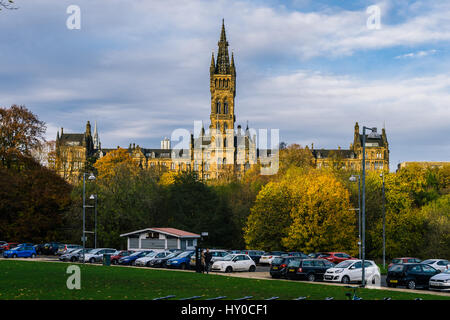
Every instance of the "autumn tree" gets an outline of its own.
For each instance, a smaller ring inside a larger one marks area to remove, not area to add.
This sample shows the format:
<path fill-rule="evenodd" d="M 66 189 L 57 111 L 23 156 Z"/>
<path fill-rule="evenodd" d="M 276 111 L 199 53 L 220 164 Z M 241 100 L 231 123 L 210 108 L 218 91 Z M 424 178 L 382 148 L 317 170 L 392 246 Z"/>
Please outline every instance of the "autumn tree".
<path fill-rule="evenodd" d="M 279 162 L 280 164 L 279 169 L 279 173 L 282 174 L 286 172 L 291 166 L 298 167 L 305 167 L 312 168 L 314 165 L 314 159 L 311 151 L 307 147 L 303 148 L 297 144 L 292 144 L 288 146 L 283 145 L 283 149 L 280 149 L 279 158 Z"/>
<path fill-rule="evenodd" d="M 0 157 L 2 165 L 10 169 L 16 163 L 16 168 L 20 168 L 17 165 L 25 157 L 32 157 L 32 150 L 39 148 L 41 144 L 45 141 L 44 136 L 46 129 L 45 123 L 39 120 L 37 116 L 35 115 L 24 106 L 13 105 L 9 108 L 0 108 Z"/>
<path fill-rule="evenodd" d="M 97 171 L 98 179 L 103 182 L 108 183 L 114 176 L 119 168 L 123 169 L 131 175 L 137 174 L 139 168 L 134 162 L 127 150 L 122 148 L 118 148 L 111 151 L 106 154 L 106 155 L 95 162 L 94 166 Z"/>

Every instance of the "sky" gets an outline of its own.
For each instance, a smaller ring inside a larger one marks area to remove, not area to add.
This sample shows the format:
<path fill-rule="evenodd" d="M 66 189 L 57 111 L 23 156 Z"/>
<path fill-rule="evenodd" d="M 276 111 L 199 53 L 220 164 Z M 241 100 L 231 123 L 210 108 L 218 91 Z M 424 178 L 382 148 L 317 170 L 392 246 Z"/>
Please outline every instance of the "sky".
<path fill-rule="evenodd" d="M 450 161 L 450 2 L 446 0 L 421 1 L 391 0 L 371 1 L 277 0 L 95 0 L 16 0 L 17 10 L 0 10 L 0 106 L 24 105 L 47 124 L 47 140 L 54 140 L 61 127 L 68 133 L 84 132 L 86 121 L 97 122 L 101 144 L 103 148 L 127 147 L 131 142 L 149 148 L 159 148 L 161 140 L 180 127 L 193 132 L 194 121 L 202 121 L 208 128 L 210 111 L 209 70 L 212 52 L 216 53 L 223 18 L 224 18 L 230 54 L 234 53 L 237 75 L 237 85 L 235 105 L 236 124 L 257 129 L 279 129 L 280 140 L 290 144 L 313 145 L 317 149 L 349 148 L 352 141 L 355 122 L 360 126 L 386 128 L 390 151 L 390 170 L 395 170 L 398 163 L 405 161 Z M 72 15 L 66 10 L 71 4 L 80 7 L 80 29 L 68 29 L 67 21 Z M 374 29 L 373 11 L 371 5 L 379 9 L 379 26 Z"/>

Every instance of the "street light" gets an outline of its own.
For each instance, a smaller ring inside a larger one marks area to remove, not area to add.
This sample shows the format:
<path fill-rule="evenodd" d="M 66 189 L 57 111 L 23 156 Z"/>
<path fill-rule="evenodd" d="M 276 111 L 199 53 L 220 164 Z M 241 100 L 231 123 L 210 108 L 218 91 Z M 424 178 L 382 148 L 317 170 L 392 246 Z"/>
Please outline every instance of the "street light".
<path fill-rule="evenodd" d="M 94 204 L 95 211 L 95 215 L 94 232 L 94 248 L 96 248 L 97 240 L 97 195 L 92 194 L 90 197 L 91 200 L 95 200 L 95 206 Z"/>
<path fill-rule="evenodd" d="M 85 226 L 85 210 L 87 206 L 85 204 L 85 198 L 86 200 L 85 190 L 86 178 L 87 172 L 83 173 L 83 232 L 82 236 L 83 246 L 83 263 L 84 265 L 85 253 L 85 244 L 86 238 L 85 233 L 86 235 Z M 95 177 L 91 172 L 87 180 L 91 181 L 95 180 Z"/>
<path fill-rule="evenodd" d="M 377 130 L 374 126 L 374 128 L 370 128 L 363 126 L 362 141 L 363 152 L 362 167 L 362 287 L 365 287 L 365 155 L 366 129 L 371 131 L 371 132 L 376 134 Z"/>
<path fill-rule="evenodd" d="M 383 268 L 385 268 L 385 264 L 386 248 L 385 226 L 385 184 L 384 173 L 383 171 L 380 175 L 381 178 L 382 176 L 382 206 L 383 224 Z"/>
<path fill-rule="evenodd" d="M 358 239 L 359 255 L 359 259 L 361 259 L 361 208 L 360 189 L 360 175 L 352 175 L 349 179 L 350 182 L 354 182 L 358 181 L 358 209 L 354 209 L 358 211 Z"/>

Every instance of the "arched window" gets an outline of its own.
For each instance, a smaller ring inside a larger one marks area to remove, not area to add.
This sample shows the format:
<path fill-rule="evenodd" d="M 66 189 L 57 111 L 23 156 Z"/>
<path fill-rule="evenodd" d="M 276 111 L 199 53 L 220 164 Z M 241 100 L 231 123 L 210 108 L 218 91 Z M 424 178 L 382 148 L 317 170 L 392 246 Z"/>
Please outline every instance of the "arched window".
<path fill-rule="evenodd" d="M 222 87 L 223 86 L 222 79 L 220 79 L 219 82 L 219 87 Z"/>
<path fill-rule="evenodd" d="M 221 112 L 221 105 L 220 101 L 217 101 L 216 104 L 216 113 L 220 114 Z"/>
<path fill-rule="evenodd" d="M 224 140 L 223 146 L 226 147 L 227 147 L 227 140 L 225 137 Z"/>
<path fill-rule="evenodd" d="M 218 80 L 216 78 L 215 82 L 215 86 L 217 89 L 218 85 Z"/>
<path fill-rule="evenodd" d="M 228 104 L 225 100 L 224 105 L 224 113 L 227 114 L 228 114 Z"/>

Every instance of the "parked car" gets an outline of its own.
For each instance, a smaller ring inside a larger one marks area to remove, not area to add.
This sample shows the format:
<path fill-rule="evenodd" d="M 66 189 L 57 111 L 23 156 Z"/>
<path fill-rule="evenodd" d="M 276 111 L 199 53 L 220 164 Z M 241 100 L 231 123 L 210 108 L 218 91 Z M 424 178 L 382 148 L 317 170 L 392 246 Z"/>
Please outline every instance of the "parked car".
<path fill-rule="evenodd" d="M 401 258 L 394 258 L 390 264 L 389 263 L 388 268 L 395 264 L 412 263 L 420 263 L 421 261 L 421 260 L 417 258 L 408 257 L 405 257 Z"/>
<path fill-rule="evenodd" d="M 0 241 L 0 252 L 3 252 L 4 248 L 6 247 L 8 243 L 5 241 Z"/>
<path fill-rule="evenodd" d="M 253 272 L 256 270 L 256 266 L 255 262 L 251 259 L 249 255 L 243 254 L 231 254 L 218 261 L 217 261 L 212 264 L 211 271 L 219 271 L 229 273 L 235 271 L 246 271 Z"/>
<path fill-rule="evenodd" d="M 290 256 L 292 256 L 299 257 L 303 259 L 305 259 L 309 258 L 308 255 L 305 254 L 301 252 L 289 252 L 285 255 Z"/>
<path fill-rule="evenodd" d="M 406 286 L 409 289 L 415 289 L 417 286 L 428 287 L 430 279 L 437 274 L 441 272 L 426 264 L 416 263 L 404 263 L 402 264 L 395 264 L 391 266 L 388 270 L 386 281 L 388 287 Z"/>
<path fill-rule="evenodd" d="M 7 250 L 9 250 L 18 246 L 19 244 L 20 243 L 13 242 L 9 242 L 7 243 L 2 246 L 2 250 L 3 252 Z"/>
<path fill-rule="evenodd" d="M 325 259 L 335 264 L 339 264 L 341 262 L 348 260 L 355 260 L 357 259 L 343 252 L 325 252 L 327 253 L 323 253 L 317 258 L 321 259 Z"/>
<path fill-rule="evenodd" d="M 149 253 L 147 252 L 151 252 L 154 250 L 148 250 L 146 251 L 138 251 L 131 254 L 127 256 L 125 256 L 119 259 L 118 263 L 120 264 L 118 265 L 134 265 L 136 259 L 137 259 L 147 254 Z"/>
<path fill-rule="evenodd" d="M 450 263 L 448 260 L 442 259 L 429 259 L 421 262 L 422 264 L 426 264 L 431 266 L 436 269 L 441 271 L 442 272 L 449 269 L 450 267 Z"/>
<path fill-rule="evenodd" d="M 111 255 L 111 264 L 117 265 L 118 263 L 119 265 L 119 259 L 123 257 L 129 256 L 131 254 L 135 252 L 136 251 L 128 250 L 119 250 L 117 251 Z"/>
<path fill-rule="evenodd" d="M 20 246 L 4 251 L 3 253 L 3 257 L 6 258 L 19 258 L 28 257 L 35 258 L 37 254 L 36 253 L 35 248 L 32 246 Z"/>
<path fill-rule="evenodd" d="M 225 250 L 211 249 L 209 251 L 212 256 L 211 259 L 211 265 L 214 261 L 219 260 L 229 254 L 229 252 Z M 191 256 L 190 263 L 190 267 L 195 267 L 196 265 L 196 258 L 195 254 Z M 206 252 L 206 250 L 203 251 Z"/>
<path fill-rule="evenodd" d="M 263 265 L 264 264 L 268 264 L 270 265 L 274 258 L 281 257 L 281 256 L 286 254 L 286 252 L 278 251 L 271 251 L 271 252 L 263 254 L 260 259 L 259 262 L 259 264 Z"/>
<path fill-rule="evenodd" d="M 47 255 L 56 255 L 60 245 L 61 245 L 61 243 L 55 242 L 49 242 L 51 243 L 46 243 L 43 248 L 42 253 L 42 254 Z"/>
<path fill-rule="evenodd" d="M 286 269 L 286 277 L 291 280 L 306 280 L 310 281 L 323 280 L 325 272 L 329 269 L 335 267 L 335 264 L 326 260 L 322 259 L 298 259 L 296 260 L 292 260 L 288 265 Z"/>
<path fill-rule="evenodd" d="M 300 260 L 301 258 L 297 256 L 282 256 L 277 258 L 273 259 L 269 272 L 272 278 L 280 278 L 285 277 L 286 273 L 287 267 L 291 261 L 296 260 Z"/>
<path fill-rule="evenodd" d="M 150 261 L 149 263 L 150 267 L 166 267 L 166 262 L 171 259 L 176 257 L 182 253 L 184 251 L 174 251 L 176 252 L 171 252 L 170 254 L 163 258 L 159 258 L 151 260 Z"/>
<path fill-rule="evenodd" d="M 183 252 L 177 256 L 171 259 L 167 260 L 166 265 L 169 268 L 179 268 L 184 270 L 185 269 L 189 268 L 190 260 L 193 254 L 194 255 L 195 255 L 195 251 L 185 251 Z"/>
<path fill-rule="evenodd" d="M 265 253 L 264 251 L 256 250 L 246 250 L 241 252 L 244 254 L 245 254 L 249 255 L 251 259 L 255 261 L 255 262 L 257 265 L 260 261 L 261 255 L 262 257 Z"/>
<path fill-rule="evenodd" d="M 356 260 L 348 259 L 348 260 L 341 262 L 333 267 L 327 269 L 324 275 L 324 280 L 328 281 L 337 282 L 347 283 L 354 282 L 362 282 L 362 260 Z M 380 268 L 371 260 L 365 260 L 365 279 L 367 283 L 375 283 L 381 279 Z"/>
<path fill-rule="evenodd" d="M 70 252 L 70 250 L 79 249 L 83 247 L 81 245 L 69 244 L 62 244 L 58 247 L 57 254 L 57 255 L 61 255 Z"/>
<path fill-rule="evenodd" d="M 442 272 L 431 277 L 429 281 L 429 289 L 434 290 L 440 290 L 449 291 L 450 289 L 450 269 L 446 269 L 446 270 Z"/>
<path fill-rule="evenodd" d="M 138 266 L 150 266 L 149 262 L 154 259 L 157 258 L 162 258 L 170 254 L 170 252 L 168 251 L 155 251 L 139 258 L 135 261 L 135 265 Z"/>
<path fill-rule="evenodd" d="M 59 259 L 61 261 L 66 261 L 75 262 L 83 260 L 81 259 L 83 254 L 83 248 L 81 248 L 72 250 L 71 251 L 60 256 Z M 86 257 L 87 253 L 94 249 L 91 248 L 85 248 L 84 251 Z"/>
<path fill-rule="evenodd" d="M 319 256 L 323 254 L 322 252 L 318 252 L 316 253 L 312 253 L 308 254 L 308 258 L 314 259 L 319 258 Z"/>
<path fill-rule="evenodd" d="M 117 251 L 116 249 L 108 248 L 95 248 L 97 249 L 93 249 L 84 255 L 84 262 L 91 262 L 89 263 L 101 262 L 103 259 L 103 255 L 106 254 L 112 254 L 116 252 Z"/>

